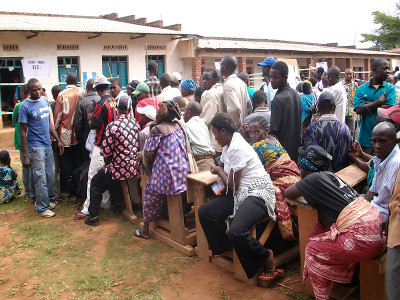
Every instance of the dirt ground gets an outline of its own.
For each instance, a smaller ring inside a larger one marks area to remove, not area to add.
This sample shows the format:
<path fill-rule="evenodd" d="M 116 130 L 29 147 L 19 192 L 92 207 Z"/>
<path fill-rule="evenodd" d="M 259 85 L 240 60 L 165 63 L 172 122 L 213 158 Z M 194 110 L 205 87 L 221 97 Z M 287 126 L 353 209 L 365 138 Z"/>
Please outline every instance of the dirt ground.
<path fill-rule="evenodd" d="M 154 238 L 147 240 L 139 239 L 132 236 L 132 231 L 138 227 L 129 223 L 121 214 L 100 213 L 101 226 L 96 227 L 87 226 L 81 221 L 73 221 L 71 217 L 76 208 L 72 203 L 60 203 L 55 210 L 57 216 L 50 219 L 40 218 L 34 210 L 34 205 L 23 197 L 19 197 L 14 202 L 0 206 L 0 299 L 12 298 L 17 299 L 183 299 L 195 300 L 216 299 L 263 299 L 267 300 L 286 299 L 307 299 L 300 294 L 300 275 L 295 265 L 289 275 L 277 281 L 279 285 L 273 284 L 268 288 L 250 286 L 234 279 L 232 274 L 213 264 L 201 260 L 196 257 L 187 257 Z M 18 153 L 12 153 L 13 165 L 16 170 L 20 170 Z"/>

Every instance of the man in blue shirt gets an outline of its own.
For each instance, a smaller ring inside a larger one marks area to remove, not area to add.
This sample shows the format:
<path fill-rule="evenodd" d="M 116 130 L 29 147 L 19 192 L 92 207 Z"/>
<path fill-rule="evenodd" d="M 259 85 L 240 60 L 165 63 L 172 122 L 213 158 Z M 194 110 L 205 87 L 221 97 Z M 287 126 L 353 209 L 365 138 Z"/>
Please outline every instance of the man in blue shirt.
<path fill-rule="evenodd" d="M 55 208 L 54 199 L 55 201 L 54 190 L 55 168 L 52 147 L 51 148 L 50 134 L 57 142 L 61 155 L 64 150 L 64 146 L 55 131 L 54 126 L 50 118 L 51 110 L 47 99 L 41 95 L 42 88 L 40 83 L 37 79 L 33 78 L 28 81 L 29 98 L 21 104 L 19 112 L 19 118 L 21 138 L 22 162 L 24 168 L 31 167 L 35 184 L 36 204 L 36 210 L 43 217 L 53 217 L 55 214 L 51 209 Z"/>
<path fill-rule="evenodd" d="M 359 134 L 358 141 L 362 147 L 363 151 L 373 156 L 371 138 L 372 131 L 375 125 L 375 120 L 377 116 L 377 108 L 387 108 L 396 104 L 396 94 L 394 86 L 385 82 L 386 79 L 389 73 L 389 62 L 383 58 L 375 58 L 371 64 L 371 70 L 372 76 L 370 81 L 358 87 L 355 93 L 353 104 L 354 104 L 354 111 L 361 116 L 360 132 Z"/>

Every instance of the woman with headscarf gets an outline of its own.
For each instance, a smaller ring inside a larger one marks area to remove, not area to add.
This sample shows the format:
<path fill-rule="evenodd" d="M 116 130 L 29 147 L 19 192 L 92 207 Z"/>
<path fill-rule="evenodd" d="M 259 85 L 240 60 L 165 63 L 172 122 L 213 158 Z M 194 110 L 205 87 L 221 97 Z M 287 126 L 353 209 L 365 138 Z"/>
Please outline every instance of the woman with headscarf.
<path fill-rule="evenodd" d="M 297 215 L 296 207 L 289 205 L 285 200 L 284 193 L 286 188 L 300 180 L 300 172 L 295 162 L 291 160 L 287 152 L 275 137 L 269 134 L 269 125 L 267 121 L 264 117 L 258 116 L 252 119 L 248 126 L 248 132 L 252 147 L 257 154 L 265 169 L 270 176 L 275 188 L 276 204 L 275 210 L 277 222 L 281 235 L 284 240 L 295 240 L 298 232 Z"/>
<path fill-rule="evenodd" d="M 197 84 L 191 79 L 186 79 L 188 80 L 184 80 L 181 84 L 181 90 L 182 96 L 183 96 L 186 103 L 186 104 L 190 102 L 191 101 L 195 101 L 195 99 L 194 95 L 197 88 Z"/>
<path fill-rule="evenodd" d="M 151 172 L 151 176 L 145 187 L 143 198 L 143 216 L 144 224 L 143 228 L 134 232 L 135 236 L 147 239 L 150 237 L 149 230 L 149 222 L 157 220 L 162 216 L 166 209 L 166 196 L 177 195 L 186 191 L 186 177 L 189 172 L 189 166 L 185 134 L 179 123 L 175 120 L 181 118 L 181 114 L 178 106 L 173 101 L 166 101 L 159 104 L 156 117 L 156 125 L 152 126 L 151 130 L 144 147 L 143 165 L 147 174 Z"/>
<path fill-rule="evenodd" d="M 345 284 L 351 282 L 357 263 L 371 259 L 381 253 L 385 248 L 386 241 L 379 235 L 379 224 L 384 219 L 379 210 L 333 173 L 325 171 L 332 156 L 319 146 L 313 145 L 304 148 L 300 148 L 299 153 L 298 164 L 302 180 L 287 188 L 284 195 L 288 198 L 293 199 L 303 196 L 306 201 L 317 209 L 319 221 L 308 237 L 308 241 L 305 251 L 305 258 L 303 280 L 309 275 L 316 300 L 329 299 L 335 282 Z"/>

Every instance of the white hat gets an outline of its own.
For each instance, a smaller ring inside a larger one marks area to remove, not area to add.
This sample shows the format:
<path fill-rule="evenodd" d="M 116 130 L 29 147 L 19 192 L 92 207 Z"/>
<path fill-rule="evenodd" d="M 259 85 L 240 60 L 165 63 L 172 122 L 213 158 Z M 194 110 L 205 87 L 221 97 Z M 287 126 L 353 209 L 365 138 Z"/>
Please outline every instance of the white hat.
<path fill-rule="evenodd" d="M 94 88 L 99 85 L 108 84 L 106 85 L 111 85 L 111 84 L 104 75 L 98 75 L 94 80 L 93 88 Z"/>
<path fill-rule="evenodd" d="M 177 83 L 181 83 L 182 79 L 182 78 L 181 74 L 177 72 L 173 72 L 170 76 L 171 80 L 171 82 Z"/>
<path fill-rule="evenodd" d="M 137 111 L 139 114 L 143 114 L 147 116 L 150 119 L 154 121 L 156 118 L 156 110 L 153 106 L 149 105 L 148 106 L 142 107 L 137 107 Z"/>

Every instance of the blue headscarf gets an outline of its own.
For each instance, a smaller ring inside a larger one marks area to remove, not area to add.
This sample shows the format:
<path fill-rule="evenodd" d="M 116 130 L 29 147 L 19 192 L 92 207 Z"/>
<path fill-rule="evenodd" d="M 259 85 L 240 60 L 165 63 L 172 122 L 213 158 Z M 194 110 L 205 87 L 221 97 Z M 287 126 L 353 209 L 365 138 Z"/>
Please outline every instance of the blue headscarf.
<path fill-rule="evenodd" d="M 181 88 L 182 88 L 186 90 L 192 94 L 194 94 L 197 88 L 197 84 L 191 79 L 186 79 L 188 80 L 184 80 L 181 84 Z"/>

